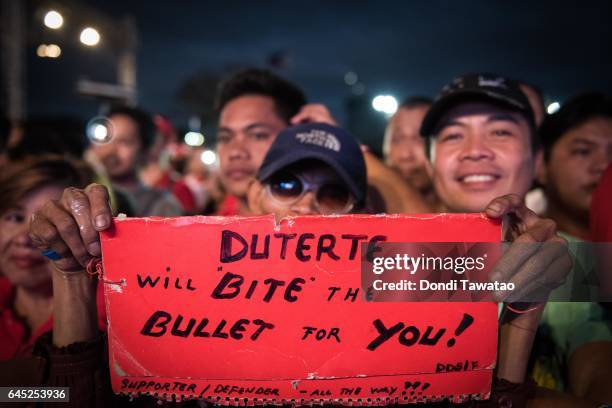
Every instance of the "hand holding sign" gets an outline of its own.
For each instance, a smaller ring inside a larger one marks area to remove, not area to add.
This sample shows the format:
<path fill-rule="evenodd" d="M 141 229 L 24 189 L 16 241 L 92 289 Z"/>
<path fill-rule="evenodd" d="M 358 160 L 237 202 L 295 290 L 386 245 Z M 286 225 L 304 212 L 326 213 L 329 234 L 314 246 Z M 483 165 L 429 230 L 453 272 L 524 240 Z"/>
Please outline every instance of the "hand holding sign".
<path fill-rule="evenodd" d="M 99 232 L 108 228 L 111 224 L 112 215 L 109 203 L 109 195 L 106 187 L 98 184 L 92 184 L 83 190 L 74 188 L 66 188 L 60 200 L 48 202 L 44 207 L 33 215 L 30 227 L 30 237 L 36 246 L 42 250 L 53 250 L 59 255 L 59 259 L 54 259 L 55 267 L 64 272 L 76 272 L 84 269 L 91 258 L 101 256 Z"/>
<path fill-rule="evenodd" d="M 512 292 L 499 292 L 495 294 L 499 301 L 517 301 L 537 298 L 542 299 L 546 297 L 551 290 L 563 283 L 571 268 L 572 262 L 567 247 L 567 242 L 557 234 L 555 221 L 548 219 L 541 218 L 525 206 L 518 195 L 507 195 L 495 199 L 486 208 L 485 213 L 492 218 L 500 218 L 508 214 L 510 220 L 509 231 L 513 243 L 503 256 L 490 275 L 490 280 L 515 283 L 516 290 Z"/>

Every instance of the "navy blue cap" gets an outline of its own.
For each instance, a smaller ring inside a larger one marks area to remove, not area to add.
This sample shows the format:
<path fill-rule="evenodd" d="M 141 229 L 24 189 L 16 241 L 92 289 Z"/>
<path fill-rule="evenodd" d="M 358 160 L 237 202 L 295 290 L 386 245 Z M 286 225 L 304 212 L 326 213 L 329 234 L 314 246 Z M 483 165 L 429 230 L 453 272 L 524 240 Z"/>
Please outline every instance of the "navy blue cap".
<path fill-rule="evenodd" d="M 343 129 L 323 123 L 309 123 L 290 127 L 280 132 L 264 159 L 257 176 L 258 180 L 264 181 L 283 168 L 301 161 L 311 159 L 320 161 L 330 166 L 346 184 L 358 203 L 362 204 L 365 200 L 367 185 L 366 169 L 362 151 L 358 142 L 355 138 Z"/>
<path fill-rule="evenodd" d="M 524 114 L 528 121 L 534 122 L 534 115 L 526 95 L 521 91 L 519 83 L 511 79 L 494 74 L 482 73 L 478 74 L 469 74 L 458 77 L 444 87 L 428 111 L 422 123 L 420 133 L 426 137 L 432 136 L 441 120 L 448 110 L 458 104 L 472 99 L 479 100 L 487 100 Z"/>

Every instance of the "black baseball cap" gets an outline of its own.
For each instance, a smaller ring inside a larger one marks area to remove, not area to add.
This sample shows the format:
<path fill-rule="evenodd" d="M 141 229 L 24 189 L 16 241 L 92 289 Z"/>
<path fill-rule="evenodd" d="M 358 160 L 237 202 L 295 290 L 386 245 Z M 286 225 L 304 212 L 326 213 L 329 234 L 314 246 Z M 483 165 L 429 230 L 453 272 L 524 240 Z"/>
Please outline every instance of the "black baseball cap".
<path fill-rule="evenodd" d="M 428 111 L 421 125 L 421 135 L 428 137 L 433 135 L 440 120 L 449 109 L 461 102 L 472 100 L 486 100 L 524 114 L 529 122 L 534 123 L 534 114 L 526 96 L 521 90 L 518 82 L 495 74 L 482 73 L 478 74 L 467 74 L 456 78 L 444 87 Z"/>
<path fill-rule="evenodd" d="M 366 169 L 362 151 L 358 142 L 352 135 L 340 128 L 322 123 L 309 123 L 290 127 L 280 132 L 264 159 L 257 176 L 257 180 L 264 181 L 277 172 L 290 165 L 309 159 L 318 160 L 330 166 L 346 184 L 358 203 L 362 204 L 365 199 L 367 184 Z"/>

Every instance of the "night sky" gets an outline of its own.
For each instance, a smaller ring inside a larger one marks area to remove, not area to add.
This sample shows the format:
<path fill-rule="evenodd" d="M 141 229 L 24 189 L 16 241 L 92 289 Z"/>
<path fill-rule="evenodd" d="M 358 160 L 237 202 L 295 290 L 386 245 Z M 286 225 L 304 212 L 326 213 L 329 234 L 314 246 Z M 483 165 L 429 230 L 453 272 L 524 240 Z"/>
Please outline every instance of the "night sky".
<path fill-rule="evenodd" d="M 109 16 L 133 15 L 139 33 L 138 70 L 139 102 L 147 110 L 168 115 L 180 127 L 185 127 L 189 116 L 196 113 L 178 98 L 180 86 L 193 76 L 218 77 L 243 66 L 274 67 L 275 71 L 302 86 L 311 101 L 326 103 L 341 123 L 346 120 L 345 101 L 352 93 L 352 88 L 344 83 L 345 72 L 354 71 L 365 87 L 368 98 L 379 93 L 390 93 L 399 99 L 416 94 L 432 95 L 454 76 L 465 72 L 484 71 L 496 72 L 537 84 L 545 91 L 548 101 L 564 99 L 582 90 L 599 90 L 612 93 L 612 1 L 561 2 L 557 1 L 404 1 L 400 2 L 316 1 L 301 2 L 243 1 L 204 2 L 195 0 L 134 2 L 130 1 L 101 0 L 81 2 Z M 30 112 L 38 114 L 67 112 L 84 117 L 95 114 L 97 103 L 78 100 L 73 93 L 76 77 L 113 81 L 114 61 L 112 53 L 101 48 L 86 50 L 75 44 L 67 47 L 59 61 L 43 61 L 30 54 L 29 78 Z"/>

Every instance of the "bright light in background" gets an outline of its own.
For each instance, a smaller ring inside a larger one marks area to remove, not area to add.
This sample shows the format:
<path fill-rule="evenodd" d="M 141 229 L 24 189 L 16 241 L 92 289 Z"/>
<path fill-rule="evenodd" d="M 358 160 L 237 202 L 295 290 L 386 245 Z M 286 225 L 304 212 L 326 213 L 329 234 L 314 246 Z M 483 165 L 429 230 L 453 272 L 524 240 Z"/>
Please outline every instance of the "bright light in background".
<path fill-rule="evenodd" d="M 203 145 L 205 140 L 203 135 L 202 134 L 198 132 L 190 131 L 185 134 L 184 139 L 184 140 L 187 145 L 195 147 Z"/>
<path fill-rule="evenodd" d="M 37 55 L 42 58 L 58 58 L 61 54 L 61 49 L 58 45 L 54 44 L 48 44 L 50 45 L 42 44 L 38 46 L 37 51 Z"/>
<path fill-rule="evenodd" d="M 548 114 L 552 114 L 556 112 L 560 109 L 560 103 L 555 101 L 555 102 L 550 103 L 547 107 L 547 109 L 546 109 Z"/>
<path fill-rule="evenodd" d="M 62 15 L 58 12 L 54 10 L 50 10 L 52 11 L 47 12 L 45 16 L 44 17 L 44 23 L 46 27 L 53 29 L 59 29 L 63 24 L 63 19 Z"/>
<path fill-rule="evenodd" d="M 347 85 L 351 86 L 356 84 L 358 80 L 358 75 L 354 72 L 350 71 L 346 73 L 344 77 L 344 80 Z"/>
<path fill-rule="evenodd" d="M 95 117 L 89 121 L 86 128 L 86 133 L 88 138 L 92 143 L 99 144 L 104 144 L 110 142 L 113 135 L 113 126 L 112 122 L 105 117 Z"/>
<path fill-rule="evenodd" d="M 211 150 L 206 150 L 202 152 L 201 157 L 201 161 L 206 165 L 213 165 L 217 160 L 217 156 L 215 152 Z"/>
<path fill-rule="evenodd" d="M 93 131 L 93 138 L 98 141 L 103 141 L 107 138 L 108 134 L 108 130 L 107 127 L 101 124 L 96 124 L 93 128 L 92 133 Z"/>
<path fill-rule="evenodd" d="M 89 46 L 93 46 L 97 45 L 100 41 L 100 35 L 96 29 L 90 27 L 86 27 L 88 28 L 83 29 L 80 35 L 80 41 L 85 45 Z"/>
<path fill-rule="evenodd" d="M 46 57 L 46 50 L 47 46 L 45 44 L 41 44 L 37 49 L 37 56 L 41 57 L 42 58 Z"/>
<path fill-rule="evenodd" d="M 49 44 L 46 49 L 47 56 L 51 58 L 58 58 L 61 54 L 61 49 L 58 45 L 54 44 Z"/>
<path fill-rule="evenodd" d="M 372 101 L 372 107 L 377 111 L 385 113 L 390 115 L 396 112 L 398 107 L 398 103 L 396 99 L 392 96 L 388 95 L 379 95 L 374 97 Z"/>

